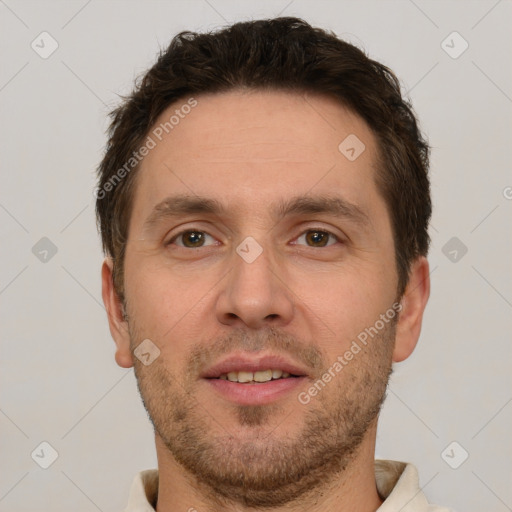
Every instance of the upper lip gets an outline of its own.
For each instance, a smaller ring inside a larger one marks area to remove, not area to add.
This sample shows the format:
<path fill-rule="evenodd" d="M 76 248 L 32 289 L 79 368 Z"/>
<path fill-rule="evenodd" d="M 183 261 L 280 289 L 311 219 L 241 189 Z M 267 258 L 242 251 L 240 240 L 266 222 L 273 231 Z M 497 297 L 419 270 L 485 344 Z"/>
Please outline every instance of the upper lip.
<path fill-rule="evenodd" d="M 235 371 L 242 371 L 253 372 L 268 370 L 282 370 L 296 376 L 304 376 L 308 374 L 303 368 L 283 356 L 275 355 L 257 356 L 239 353 L 231 355 L 205 370 L 201 375 L 202 378 L 218 378 L 220 375 Z"/>

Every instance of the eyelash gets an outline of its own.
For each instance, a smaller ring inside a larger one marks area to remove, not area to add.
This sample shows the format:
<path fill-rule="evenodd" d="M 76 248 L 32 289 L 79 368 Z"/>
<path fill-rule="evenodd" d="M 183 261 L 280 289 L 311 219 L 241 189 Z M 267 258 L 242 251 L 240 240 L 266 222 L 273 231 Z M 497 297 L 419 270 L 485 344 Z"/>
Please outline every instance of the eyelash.
<path fill-rule="evenodd" d="M 299 238 L 307 233 L 312 232 L 317 232 L 324 233 L 335 239 L 339 243 L 343 242 L 338 236 L 326 229 L 318 227 L 312 227 L 302 232 L 297 238 Z M 187 233 L 201 233 L 212 236 L 200 229 L 190 228 L 185 229 L 187 230 L 183 230 L 174 235 L 169 241 L 165 243 L 166 246 L 170 246 L 181 236 Z M 327 244 L 329 245 L 316 247 L 312 246 L 307 246 L 313 248 L 324 248 L 330 246 L 334 244 Z M 181 249 L 194 249 L 194 247 L 188 247 L 177 245 Z M 198 249 L 202 248 L 206 246 L 200 246 L 196 248 Z"/>

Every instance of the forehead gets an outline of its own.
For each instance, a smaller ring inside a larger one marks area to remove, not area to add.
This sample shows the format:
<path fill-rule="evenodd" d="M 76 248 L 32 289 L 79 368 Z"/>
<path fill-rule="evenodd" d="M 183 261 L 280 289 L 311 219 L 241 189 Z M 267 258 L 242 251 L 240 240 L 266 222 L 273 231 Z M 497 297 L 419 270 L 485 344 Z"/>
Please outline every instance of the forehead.
<path fill-rule="evenodd" d="M 257 91 L 252 90 L 200 95 L 175 102 L 162 113 L 148 134 L 155 144 L 142 162 L 137 179 L 135 198 L 136 210 L 148 215 L 150 208 L 174 192 L 207 196 L 239 206 L 261 205 L 265 201 L 314 191 L 324 195 L 336 191 L 353 204 L 365 204 L 370 211 L 374 207 L 377 193 L 374 182 L 376 151 L 375 138 L 364 121 L 334 99 L 324 96 L 277 91 Z"/>

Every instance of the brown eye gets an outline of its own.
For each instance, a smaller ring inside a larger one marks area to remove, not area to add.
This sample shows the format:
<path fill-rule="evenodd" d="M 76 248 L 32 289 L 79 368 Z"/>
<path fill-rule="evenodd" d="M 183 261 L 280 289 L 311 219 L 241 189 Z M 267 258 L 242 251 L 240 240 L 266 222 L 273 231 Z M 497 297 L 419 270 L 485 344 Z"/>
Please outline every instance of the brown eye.
<path fill-rule="evenodd" d="M 169 241 L 167 245 L 175 244 L 180 247 L 187 248 L 198 248 L 202 247 L 206 245 L 211 245 L 206 243 L 208 237 L 213 240 L 213 238 L 205 232 L 197 230 L 188 230 L 177 234 Z"/>
<path fill-rule="evenodd" d="M 204 245 L 204 234 L 200 232 L 194 231 L 190 231 L 182 234 L 182 239 L 186 247 L 198 247 Z"/>
<path fill-rule="evenodd" d="M 307 245 L 311 247 L 319 247 L 317 248 L 325 247 L 334 243 L 338 240 L 336 236 L 329 232 L 324 230 L 312 229 L 314 230 L 308 230 L 297 239 L 299 241 L 303 238 Z"/>
<path fill-rule="evenodd" d="M 324 232 L 318 231 L 311 231 L 307 234 L 306 238 L 309 244 L 310 241 L 312 245 L 316 246 L 320 246 L 322 247 L 326 245 L 328 240 L 328 234 Z"/>

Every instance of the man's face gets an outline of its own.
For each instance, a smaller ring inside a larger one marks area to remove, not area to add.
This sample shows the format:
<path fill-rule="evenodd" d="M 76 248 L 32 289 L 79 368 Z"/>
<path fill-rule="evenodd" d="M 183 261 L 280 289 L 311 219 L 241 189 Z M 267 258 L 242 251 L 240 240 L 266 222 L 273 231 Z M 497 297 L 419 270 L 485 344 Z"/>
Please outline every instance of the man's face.
<path fill-rule="evenodd" d="M 395 321 L 385 322 L 349 360 L 344 355 L 361 332 L 375 326 L 396 300 L 397 279 L 392 230 L 385 203 L 375 187 L 376 141 L 365 122 L 329 98 L 280 92 L 251 92 L 196 96 L 197 104 L 158 141 L 144 160 L 137 178 L 125 262 L 125 289 L 131 350 L 147 339 L 161 351 L 150 365 L 133 358 L 141 395 L 160 439 L 178 463 L 219 494 L 250 504 L 268 505 L 286 502 L 314 487 L 327 471 L 333 473 L 345 467 L 375 423 L 391 367 Z M 288 371 L 292 376 L 264 382 L 233 382 L 224 378 L 268 380 L 269 370 Z M 366 147 L 358 157 L 360 149 L 339 151 L 340 143 L 354 134 Z M 153 129 L 186 103 L 186 99 L 171 106 L 158 120 Z M 204 198 L 215 210 L 199 207 Z M 321 378 L 316 394 L 308 391 Z M 321 377 L 331 368 L 331 380 Z M 344 360 L 341 371 L 334 363 Z"/>

